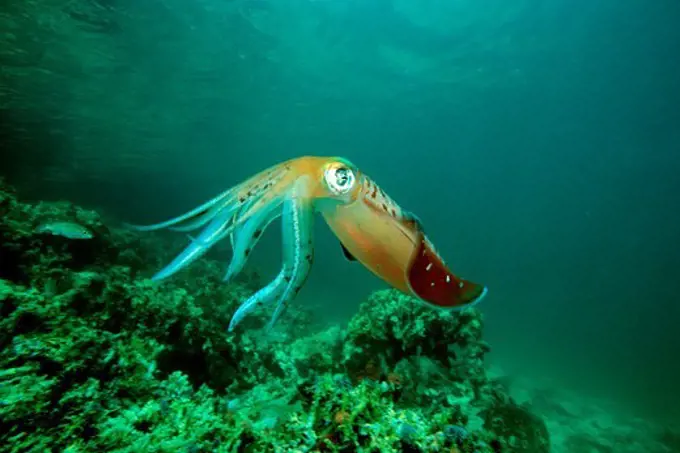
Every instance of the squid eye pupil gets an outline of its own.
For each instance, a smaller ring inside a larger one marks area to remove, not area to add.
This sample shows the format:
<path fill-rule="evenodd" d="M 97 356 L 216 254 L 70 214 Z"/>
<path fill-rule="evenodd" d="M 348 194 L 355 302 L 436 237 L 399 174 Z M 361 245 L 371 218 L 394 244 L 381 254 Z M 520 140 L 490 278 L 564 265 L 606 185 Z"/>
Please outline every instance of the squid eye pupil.
<path fill-rule="evenodd" d="M 346 185 L 350 179 L 349 176 L 347 169 L 341 168 L 336 171 L 336 183 L 341 187 Z"/>

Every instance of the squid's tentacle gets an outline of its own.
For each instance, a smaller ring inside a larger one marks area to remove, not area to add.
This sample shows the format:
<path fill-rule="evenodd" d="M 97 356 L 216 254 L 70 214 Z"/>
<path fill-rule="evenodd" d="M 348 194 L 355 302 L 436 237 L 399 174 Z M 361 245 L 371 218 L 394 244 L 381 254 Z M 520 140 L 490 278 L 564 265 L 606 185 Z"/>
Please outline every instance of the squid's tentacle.
<path fill-rule="evenodd" d="M 201 227 L 207 223 L 225 208 L 237 204 L 241 206 L 252 201 L 248 207 L 259 209 L 266 201 L 262 195 L 267 189 L 271 189 L 283 179 L 288 171 L 287 167 L 283 164 L 279 164 L 254 175 L 242 183 L 232 187 L 201 205 L 182 215 L 157 224 L 145 225 L 125 224 L 126 227 L 139 231 L 150 231 L 168 228 L 178 231 L 191 231 Z M 243 199 L 247 197 L 245 204 Z"/>
<path fill-rule="evenodd" d="M 139 231 L 152 231 L 172 227 L 179 224 L 186 223 L 186 224 L 173 228 L 178 231 L 189 231 L 197 228 L 208 222 L 222 209 L 233 203 L 234 193 L 237 187 L 228 190 L 218 195 L 207 202 L 188 212 L 182 215 L 160 223 L 149 225 L 124 224 L 129 228 Z"/>
<path fill-rule="evenodd" d="M 253 205 L 262 197 L 251 197 L 247 202 L 243 204 L 239 210 L 233 215 L 235 219 L 243 216 L 243 214 L 249 212 L 253 207 Z M 235 248 L 235 237 L 238 233 L 238 229 L 234 229 L 229 236 L 230 240 L 230 244 L 233 251 Z"/>
<path fill-rule="evenodd" d="M 214 213 L 210 214 L 210 223 L 202 230 L 200 235 L 195 239 L 190 236 L 191 242 L 172 262 L 152 277 L 152 280 L 157 281 L 167 278 L 188 265 L 204 254 L 213 245 L 232 233 L 236 228 L 245 223 L 259 212 L 253 207 L 262 203 L 268 195 L 263 191 L 251 195 L 250 199 L 241 201 L 234 200 L 229 204 L 221 207 L 217 206 Z M 194 228 L 185 227 L 187 229 L 195 229 L 201 225 L 190 225 Z M 262 209 L 266 209 L 270 204 L 263 204 Z"/>
<path fill-rule="evenodd" d="M 234 200 L 226 206 L 216 206 L 214 214 L 209 212 L 204 215 L 210 215 L 210 222 L 196 239 L 190 236 L 191 243 L 169 264 L 155 275 L 151 279 L 157 281 L 168 277 L 190 264 L 205 253 L 208 249 L 231 233 L 240 225 L 257 212 L 252 210 L 253 205 L 264 197 L 263 193 L 253 194 L 250 200 L 240 202 Z M 198 229 L 200 225 L 192 225 L 191 229 L 188 225 L 185 230 Z M 200 222 L 206 223 L 205 219 Z"/>
<path fill-rule="evenodd" d="M 241 272 L 247 261 L 249 255 L 256 245 L 263 233 L 273 221 L 281 215 L 281 206 L 282 200 L 277 202 L 273 202 L 254 215 L 249 219 L 239 228 L 232 233 L 232 241 L 233 255 L 223 281 L 228 282 Z"/>
<path fill-rule="evenodd" d="M 227 202 L 213 206 L 203 213 L 197 215 L 189 220 L 180 223 L 179 226 L 171 226 L 167 228 L 170 230 L 180 232 L 188 232 L 193 231 L 202 227 L 215 217 L 220 210 L 227 208 L 229 204 L 234 204 L 236 200 L 230 199 Z"/>
<path fill-rule="evenodd" d="M 233 227 L 230 225 L 235 207 L 232 206 L 218 211 L 212 220 L 196 239 L 192 239 L 190 244 L 176 257 L 166 266 L 153 276 L 151 280 L 158 281 L 167 278 L 190 264 L 205 253 L 212 246 L 227 235 Z"/>
<path fill-rule="evenodd" d="M 282 229 L 284 256 L 290 270 L 288 277 L 289 282 L 283 294 L 280 298 L 267 328 L 270 331 L 290 303 L 297 295 L 306 281 L 310 272 L 314 254 L 313 241 L 313 208 L 308 196 L 305 192 L 306 186 L 297 187 L 289 202 L 284 208 L 282 216 Z"/>
<path fill-rule="evenodd" d="M 276 278 L 269 284 L 257 292 L 238 308 L 229 325 L 229 331 L 233 330 L 242 319 L 253 311 L 259 306 L 266 305 L 278 300 L 277 313 L 281 313 L 282 309 L 301 287 L 308 274 L 311 261 L 312 209 L 307 195 L 306 178 L 299 178 L 287 194 L 283 204 L 282 221 L 283 250 L 284 260 L 282 268 Z"/>
<path fill-rule="evenodd" d="M 241 304 L 232 317 L 228 329 L 230 332 L 249 314 L 254 311 L 257 307 L 267 305 L 278 299 L 283 293 L 288 283 L 285 281 L 286 271 L 285 265 L 284 267 L 272 282 L 258 291 Z"/>

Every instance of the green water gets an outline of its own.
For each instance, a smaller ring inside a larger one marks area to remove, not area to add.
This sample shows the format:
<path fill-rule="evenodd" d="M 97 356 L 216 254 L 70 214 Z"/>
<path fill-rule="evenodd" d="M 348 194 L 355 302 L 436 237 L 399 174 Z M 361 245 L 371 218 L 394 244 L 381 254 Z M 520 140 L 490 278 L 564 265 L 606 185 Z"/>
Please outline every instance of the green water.
<path fill-rule="evenodd" d="M 137 222 L 152 222 L 181 213 L 275 162 L 305 154 L 344 155 L 379 182 L 392 198 L 421 218 L 438 249 L 457 272 L 488 285 L 491 293 L 482 305 L 493 362 L 517 374 L 550 380 L 585 394 L 614 399 L 634 411 L 660 418 L 680 417 L 679 320 L 680 202 L 680 107 L 680 9 L 677 1 L 595 1 L 293 0 L 104 1 L 50 2 L 9 0 L 0 7 L 0 131 L 3 175 L 35 199 L 67 198 Z M 319 223 L 317 261 L 299 303 L 328 305 L 327 315 L 342 322 L 356 312 L 359 300 L 384 285 L 359 266 L 345 261 L 335 238 Z M 279 235 L 267 235 L 258 247 L 254 261 L 273 276 L 279 263 Z"/>

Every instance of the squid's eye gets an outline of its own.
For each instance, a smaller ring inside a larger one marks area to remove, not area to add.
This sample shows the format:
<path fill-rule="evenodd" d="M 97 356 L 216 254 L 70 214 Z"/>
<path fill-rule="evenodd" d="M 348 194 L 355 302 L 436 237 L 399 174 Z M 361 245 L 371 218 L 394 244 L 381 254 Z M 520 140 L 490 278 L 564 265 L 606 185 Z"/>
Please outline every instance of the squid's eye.
<path fill-rule="evenodd" d="M 325 178 L 330 190 L 337 194 L 345 194 L 353 188 L 355 181 L 354 171 L 346 167 L 331 167 L 325 173 Z"/>

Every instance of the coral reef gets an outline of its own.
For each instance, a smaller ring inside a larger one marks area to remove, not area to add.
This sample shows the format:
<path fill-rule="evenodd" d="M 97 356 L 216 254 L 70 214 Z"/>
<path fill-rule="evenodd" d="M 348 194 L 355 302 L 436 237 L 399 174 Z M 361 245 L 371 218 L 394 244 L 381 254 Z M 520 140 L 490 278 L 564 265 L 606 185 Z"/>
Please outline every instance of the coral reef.
<path fill-rule="evenodd" d="M 262 333 L 269 314 L 263 312 L 248 318 L 233 334 L 226 330 L 229 318 L 240 302 L 252 292 L 251 275 L 228 285 L 221 282 L 222 269 L 207 257 L 161 286 L 144 279 L 168 256 L 168 239 L 158 235 L 138 235 L 113 227 L 98 214 L 66 203 L 21 203 L 10 188 L 0 182 L 0 451 L 15 452 L 300 452 L 550 452 L 546 425 L 526 408 L 515 403 L 499 384 L 488 377 L 482 360 L 489 347 L 482 339 L 483 324 L 480 313 L 472 308 L 457 314 L 432 310 L 395 291 L 381 291 L 369 296 L 348 326 L 317 326 L 311 313 L 292 306 L 273 334 Z M 80 240 L 40 233 L 35 227 L 47 221 L 76 222 L 95 233 L 92 239 Z"/>

